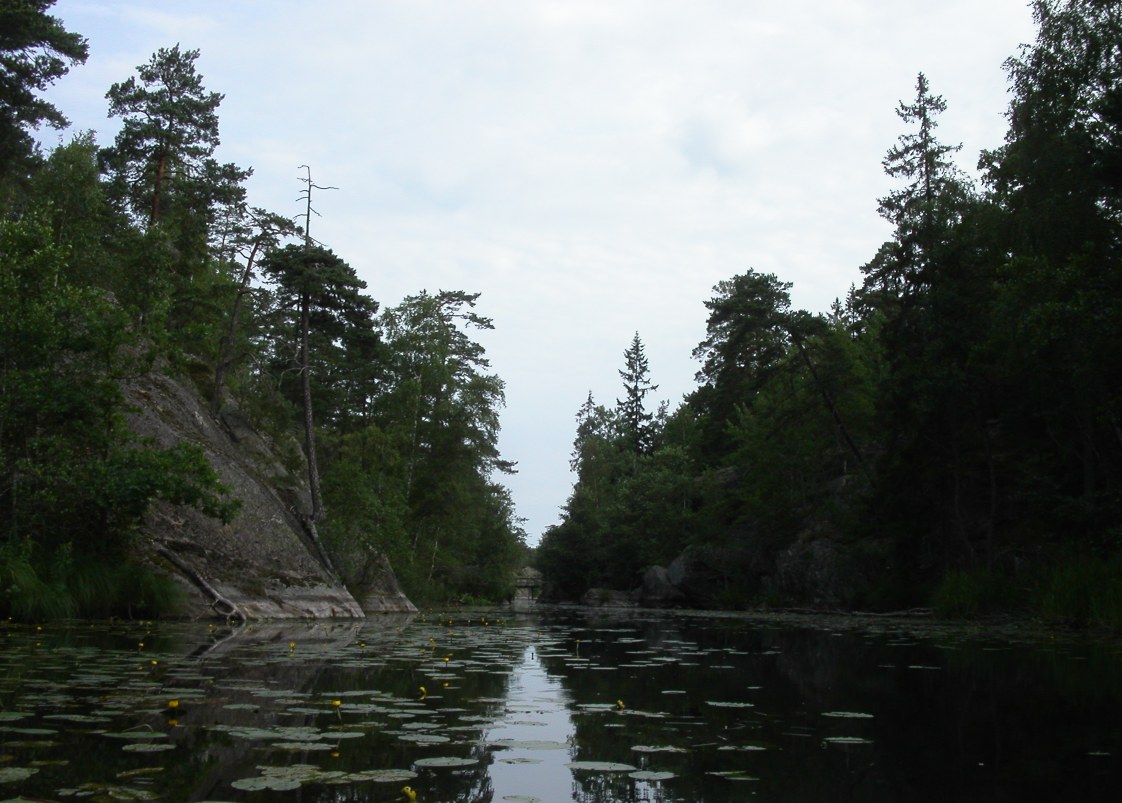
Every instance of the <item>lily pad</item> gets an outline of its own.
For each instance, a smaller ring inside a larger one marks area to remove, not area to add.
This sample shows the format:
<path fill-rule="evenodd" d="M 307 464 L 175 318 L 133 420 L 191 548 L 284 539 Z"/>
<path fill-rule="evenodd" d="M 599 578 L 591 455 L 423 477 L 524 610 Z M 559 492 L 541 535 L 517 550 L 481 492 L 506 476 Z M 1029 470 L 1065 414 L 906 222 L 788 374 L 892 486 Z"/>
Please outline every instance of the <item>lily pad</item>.
<path fill-rule="evenodd" d="M 760 779 L 743 771 L 712 771 L 707 773 L 708 774 L 724 778 L 731 781 L 757 781 Z"/>
<path fill-rule="evenodd" d="M 838 711 L 832 711 L 830 712 L 823 712 L 822 716 L 838 718 L 871 719 L 874 715 L 860 712 Z"/>
<path fill-rule="evenodd" d="M 398 740 L 408 741 L 420 744 L 432 744 L 447 743 L 451 741 L 449 737 L 437 734 L 419 733 L 405 733 L 398 736 Z"/>
<path fill-rule="evenodd" d="M 101 734 L 107 737 L 125 740 L 142 741 L 149 741 L 167 738 L 165 733 L 159 731 L 141 730 L 131 730 L 133 731 L 111 732 L 105 732 Z"/>
<path fill-rule="evenodd" d="M 176 745 L 168 743 L 137 742 L 124 745 L 121 750 L 128 752 L 143 753 L 153 753 L 166 751 L 176 749 Z"/>
<path fill-rule="evenodd" d="M 675 773 L 667 771 L 652 771 L 642 770 L 629 773 L 629 777 L 636 780 L 651 781 L 657 782 L 671 779 L 677 776 Z"/>
<path fill-rule="evenodd" d="M 478 758 L 445 757 L 428 757 L 415 760 L 414 765 L 418 767 L 437 768 L 441 768 L 460 767 L 474 765 L 478 763 Z"/>
<path fill-rule="evenodd" d="M 28 767 L 5 767 L 0 770 L 0 783 L 11 783 L 23 781 L 37 773 L 39 769 Z"/>
<path fill-rule="evenodd" d="M 244 791 L 262 791 L 266 790 L 279 791 L 289 791 L 299 789 L 303 785 L 301 781 L 285 778 L 280 778 L 265 776 L 258 776 L 249 778 L 236 780 L 230 783 L 233 788 Z"/>
<path fill-rule="evenodd" d="M 545 750 L 568 749 L 569 745 L 563 742 L 546 740 L 524 740 L 505 739 L 488 742 L 488 746 L 501 749 Z"/>
<path fill-rule="evenodd" d="M 615 762 L 593 761 L 575 761 L 565 765 L 571 769 L 576 770 L 603 772 L 633 772 L 638 771 L 636 767 L 628 764 Z"/>
<path fill-rule="evenodd" d="M 366 781 L 390 783 L 396 783 L 409 781 L 417 777 L 416 773 L 409 770 L 393 769 L 382 769 L 351 773 L 348 778 L 356 782 Z"/>

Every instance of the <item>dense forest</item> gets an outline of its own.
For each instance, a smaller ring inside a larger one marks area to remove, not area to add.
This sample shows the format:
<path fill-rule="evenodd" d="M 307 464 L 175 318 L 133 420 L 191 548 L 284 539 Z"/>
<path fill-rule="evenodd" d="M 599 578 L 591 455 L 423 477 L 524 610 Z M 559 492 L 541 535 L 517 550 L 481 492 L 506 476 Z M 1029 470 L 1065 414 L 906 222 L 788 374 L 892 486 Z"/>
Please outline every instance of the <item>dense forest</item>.
<path fill-rule="evenodd" d="M 707 567 L 710 605 L 829 603 L 851 607 L 885 609 L 932 605 L 948 615 L 1017 610 L 1060 620 L 1122 627 L 1122 51 L 1122 5 L 1116 0 L 1041 0 L 1033 5 L 1038 38 L 1005 63 L 1011 92 L 1005 142 L 980 157 L 980 186 L 954 166 L 958 146 L 939 141 L 937 125 L 946 103 L 921 73 L 913 97 L 898 105 L 901 131 L 882 163 L 895 188 L 876 203 L 894 233 L 861 269 L 864 280 L 825 315 L 792 309 L 788 282 L 752 269 L 718 284 L 708 302 L 707 336 L 696 348 L 698 386 L 677 409 L 649 409 L 655 385 L 638 333 L 623 355 L 622 394 L 612 405 L 589 400 L 578 412 L 572 465 L 578 477 L 559 524 L 546 533 L 536 558 L 557 598 L 577 599 L 593 588 L 626 590 L 638 587 L 647 567 L 685 559 Z"/>
<path fill-rule="evenodd" d="M 157 614 L 169 603 L 167 582 L 130 559 L 130 544 L 141 534 L 145 515 L 155 499 L 190 505 L 227 521 L 239 507 L 196 446 L 162 449 L 129 433 L 125 385 L 143 372 L 160 371 L 192 383 L 216 411 L 234 405 L 277 444 L 290 444 L 287 460 L 307 476 L 311 502 L 301 519 L 324 564 L 332 568 L 331 555 L 359 545 L 386 553 L 407 594 L 416 601 L 499 600 L 508 594 L 513 569 L 525 561 L 524 537 L 509 494 L 496 478 L 514 467 L 497 452 L 498 418 L 505 390 L 471 332 L 493 326 L 475 310 L 477 292 L 422 292 L 382 309 L 344 258 L 313 237 L 315 183 L 311 169 L 303 170 L 303 215 L 293 218 L 250 205 L 245 187 L 250 169 L 218 161 L 220 93 L 207 90 L 195 67 L 199 52 L 171 46 L 107 89 L 107 110 L 121 125 L 112 143 L 82 132 L 45 154 L 32 135 L 41 124 L 63 129 L 68 121 L 41 93 L 87 57 L 87 42 L 48 13 L 54 0 L 18 0 L 0 5 L 0 612 L 17 616 Z"/>
<path fill-rule="evenodd" d="M 1017 610 L 1061 621 L 1122 624 L 1122 6 L 1117 0 L 1040 0 L 1033 4 L 1038 38 L 1006 62 L 1011 94 L 1005 143 L 981 154 L 978 183 L 955 167 L 957 145 L 940 142 L 937 125 L 947 105 L 922 73 L 898 112 L 901 130 L 882 164 L 895 189 L 872 203 L 894 234 L 862 267 L 863 281 L 824 314 L 792 308 L 789 282 L 752 269 L 718 284 L 707 302 L 707 332 L 696 348 L 697 387 L 676 409 L 652 404 L 657 385 L 638 332 L 623 353 L 620 398 L 604 404 L 590 397 L 578 412 L 571 466 L 577 478 L 559 524 L 546 531 L 534 559 L 554 600 L 580 599 L 592 589 L 635 590 L 650 566 L 689 566 L 706 606 L 809 605 L 887 610 L 930 605 L 951 616 Z M 286 460 L 307 477 L 310 502 L 301 519 L 324 564 L 358 545 L 384 551 L 410 597 L 418 601 L 501 601 L 527 552 L 512 500 L 497 479 L 514 468 L 496 448 L 504 388 L 472 333 L 492 327 L 471 291 L 423 291 L 383 309 L 346 261 L 312 236 L 319 187 L 310 168 L 300 174 L 304 206 L 296 218 L 250 205 L 245 185 L 250 169 L 218 161 L 220 93 L 205 89 L 193 49 L 166 48 L 106 90 L 107 109 L 121 127 L 112 143 L 83 132 L 45 153 L 33 132 L 68 122 L 42 93 L 87 58 L 87 42 L 48 14 L 54 0 L 21 0 L 0 5 L 0 611 L 14 616 L 157 614 L 168 605 L 166 582 L 129 558 L 154 499 L 188 505 L 228 521 L 239 506 L 195 446 L 160 448 L 129 433 L 125 388 L 132 378 L 157 370 L 192 384 L 216 412 L 234 407 L 287 451 Z"/>

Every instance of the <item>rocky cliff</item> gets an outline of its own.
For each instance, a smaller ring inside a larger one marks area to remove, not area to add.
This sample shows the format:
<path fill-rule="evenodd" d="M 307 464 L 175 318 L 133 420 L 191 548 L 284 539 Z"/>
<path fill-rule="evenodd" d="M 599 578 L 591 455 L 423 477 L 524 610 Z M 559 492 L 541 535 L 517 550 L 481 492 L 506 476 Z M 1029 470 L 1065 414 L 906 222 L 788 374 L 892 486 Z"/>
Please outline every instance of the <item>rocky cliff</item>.
<path fill-rule="evenodd" d="M 131 405 L 130 428 L 164 448 L 184 441 L 199 444 L 222 481 L 243 504 L 235 520 L 227 525 L 191 509 L 158 503 L 153 507 L 138 549 L 142 558 L 168 573 L 185 589 L 183 616 L 243 616 L 247 618 L 296 618 L 361 617 L 370 612 L 409 612 L 417 610 L 399 588 L 387 560 L 378 553 L 346 557 L 349 576 L 360 577 L 360 586 L 349 590 L 323 567 L 300 521 L 299 512 L 310 508 L 305 477 L 278 456 L 284 451 L 299 457 L 297 443 L 275 444 L 258 433 L 236 409 L 228 405 L 217 417 L 211 414 L 194 388 L 156 372 L 130 381 L 125 392 Z"/>

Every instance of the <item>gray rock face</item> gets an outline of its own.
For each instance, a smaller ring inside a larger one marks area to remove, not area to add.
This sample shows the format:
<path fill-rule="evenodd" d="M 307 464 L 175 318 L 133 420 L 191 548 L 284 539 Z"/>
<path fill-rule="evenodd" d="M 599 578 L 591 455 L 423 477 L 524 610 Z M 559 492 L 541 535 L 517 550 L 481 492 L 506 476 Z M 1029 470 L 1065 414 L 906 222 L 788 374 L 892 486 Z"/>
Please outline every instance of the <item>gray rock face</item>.
<path fill-rule="evenodd" d="M 580 600 L 581 604 L 593 607 L 638 607 L 638 592 L 623 591 L 601 588 L 589 588 Z"/>
<path fill-rule="evenodd" d="M 686 602 L 690 607 L 705 609 L 721 608 L 738 598 L 744 598 L 754 594 L 759 587 L 764 568 L 757 556 L 720 547 L 694 546 L 686 549 L 667 567 L 667 579 L 684 594 Z"/>
<path fill-rule="evenodd" d="M 786 598 L 821 609 L 836 609 L 849 607 L 853 600 L 865 592 L 870 584 L 868 569 L 861 556 L 832 540 L 821 538 L 813 540 L 796 542 L 777 556 L 774 575 L 769 580 L 772 592 Z"/>
<path fill-rule="evenodd" d="M 644 573 L 640 593 L 640 600 L 642 605 L 648 607 L 675 607 L 685 603 L 685 594 L 672 582 L 668 570 L 664 567 L 655 565 L 648 568 Z"/>
<path fill-rule="evenodd" d="M 348 566 L 348 575 L 368 578 L 359 586 L 359 600 L 316 560 L 311 542 L 300 523 L 300 511 L 309 509 L 306 484 L 298 471 L 290 470 L 278 455 L 287 451 L 290 465 L 302 457 L 297 443 L 272 444 L 255 431 L 239 413 L 227 410 L 215 420 L 194 390 L 161 374 L 150 374 L 134 380 L 124 390 L 134 410 L 129 417 L 130 429 L 166 448 L 183 441 L 199 444 L 222 481 L 243 504 L 233 523 L 225 525 L 192 509 L 157 503 L 152 509 L 138 550 L 141 556 L 176 579 L 186 591 L 185 616 L 200 617 L 229 614 L 223 606 L 214 606 L 216 592 L 248 618 L 295 618 L 362 617 L 365 611 L 416 611 L 399 587 L 383 555 L 348 556 L 349 560 L 367 561 L 365 566 Z"/>

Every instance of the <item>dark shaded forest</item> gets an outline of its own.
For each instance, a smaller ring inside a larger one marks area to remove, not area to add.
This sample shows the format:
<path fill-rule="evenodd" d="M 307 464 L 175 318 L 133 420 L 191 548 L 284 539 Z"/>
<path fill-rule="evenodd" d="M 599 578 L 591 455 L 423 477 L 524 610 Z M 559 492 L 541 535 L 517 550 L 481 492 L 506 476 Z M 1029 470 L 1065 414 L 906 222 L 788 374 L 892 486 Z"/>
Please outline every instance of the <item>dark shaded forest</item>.
<path fill-rule="evenodd" d="M 1005 142 L 981 155 L 978 185 L 954 165 L 958 145 L 940 142 L 936 125 L 947 104 L 921 73 L 912 96 L 898 106 L 901 131 L 882 163 L 895 188 L 875 203 L 894 233 L 861 269 L 863 280 L 825 315 L 791 308 L 790 285 L 773 274 L 749 270 L 714 287 L 705 338 L 693 352 L 700 363 L 696 388 L 677 409 L 648 409 L 655 383 L 638 334 L 624 354 L 621 399 L 602 405 L 590 397 L 578 413 L 572 464 L 578 478 L 559 524 L 546 533 L 536 558 L 556 599 L 578 599 L 592 588 L 627 590 L 640 586 L 645 568 L 684 559 L 708 569 L 709 603 L 722 606 L 818 604 L 837 606 L 883 610 L 932 605 L 943 614 L 969 616 L 1010 610 L 1063 621 L 1122 627 L 1122 50 L 1122 5 L 1115 0 L 1043 0 L 1032 4 L 1038 37 L 1005 62 L 1010 91 Z"/>
<path fill-rule="evenodd" d="M 889 610 L 928 605 L 949 616 L 1017 612 L 1057 621 L 1122 627 L 1122 4 L 1115 0 L 1040 0 L 1033 5 L 1038 37 L 1006 62 L 1010 91 L 1006 140 L 981 156 L 977 182 L 956 167 L 957 144 L 940 142 L 937 123 L 947 104 L 923 74 L 897 110 L 901 127 L 882 164 L 895 189 L 871 204 L 894 232 L 861 269 L 863 280 L 825 314 L 791 308 L 791 285 L 772 273 L 747 270 L 713 289 L 694 391 L 676 408 L 651 405 L 657 388 L 638 333 L 623 354 L 620 399 L 579 409 L 571 465 L 578 478 L 561 517 L 533 556 L 555 600 L 579 599 L 592 589 L 635 590 L 651 566 L 687 565 L 707 607 L 803 606 Z M 190 505 L 223 520 L 237 515 L 238 504 L 192 444 L 162 449 L 128 432 L 124 388 L 131 378 L 157 370 L 193 384 L 216 413 L 235 408 L 284 451 L 287 464 L 306 475 L 310 502 L 299 514 L 322 562 L 357 546 L 385 552 L 409 596 L 419 602 L 502 601 L 527 552 L 511 498 L 497 478 L 514 468 L 496 448 L 504 387 L 472 333 L 491 328 L 472 291 L 424 291 L 384 309 L 349 264 L 311 231 L 321 187 L 309 167 L 299 173 L 305 207 L 296 218 L 250 205 L 245 186 L 251 169 L 218 161 L 220 93 L 205 89 L 192 49 L 166 48 L 106 90 L 107 110 L 121 127 L 111 143 L 80 132 L 47 153 L 35 142 L 36 128 L 68 124 L 43 92 L 87 57 L 87 42 L 49 14 L 53 0 L 21 0 L 0 6 L 0 612 L 22 617 L 161 613 L 171 604 L 162 578 L 130 561 L 153 500 Z"/>
<path fill-rule="evenodd" d="M 320 188 L 310 168 L 301 171 L 304 208 L 296 219 L 250 205 L 244 185 L 252 170 L 218 160 L 220 93 L 208 90 L 196 69 L 198 50 L 164 48 L 106 92 L 107 111 L 121 125 L 113 143 L 99 143 L 83 132 L 45 154 L 32 135 L 41 126 L 65 128 L 66 116 L 43 97 L 43 90 L 87 59 L 88 43 L 49 14 L 53 0 L 19 0 L 0 5 L 0 611 L 23 618 L 54 616 L 158 615 L 172 604 L 168 582 L 130 558 L 154 499 L 189 505 L 228 521 L 239 508 L 194 444 L 162 449 L 129 433 L 124 388 L 131 378 L 157 370 L 194 385 L 216 413 L 233 407 L 283 451 L 286 463 L 306 476 L 311 504 L 298 514 L 323 563 L 346 578 L 347 566 L 334 567 L 331 555 L 366 547 L 386 553 L 408 596 L 417 601 L 502 600 L 509 592 L 513 569 L 525 562 L 523 534 L 507 491 L 495 478 L 514 469 L 497 451 L 504 387 L 472 333 L 493 327 L 475 308 L 478 292 L 421 292 L 383 309 L 346 261 L 310 232 Z"/>

